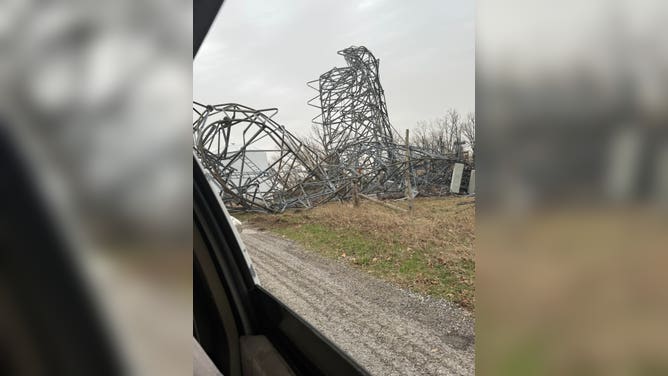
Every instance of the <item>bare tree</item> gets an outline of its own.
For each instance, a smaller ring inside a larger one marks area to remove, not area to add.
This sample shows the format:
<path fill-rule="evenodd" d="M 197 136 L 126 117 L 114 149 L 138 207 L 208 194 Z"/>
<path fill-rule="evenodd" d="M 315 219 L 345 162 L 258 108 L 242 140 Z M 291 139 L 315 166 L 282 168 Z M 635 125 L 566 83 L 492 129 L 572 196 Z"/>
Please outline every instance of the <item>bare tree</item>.
<path fill-rule="evenodd" d="M 428 121 L 420 121 L 417 128 L 414 132 L 413 140 L 413 144 L 419 147 L 436 154 L 456 156 L 461 157 L 464 143 L 462 132 L 464 125 L 461 121 L 460 114 L 454 109 L 449 109 L 443 117 Z"/>
<path fill-rule="evenodd" d="M 445 122 L 447 129 L 446 133 L 448 137 L 447 142 L 450 147 L 450 153 L 456 156 L 461 158 L 463 150 L 462 146 L 463 146 L 461 130 L 460 114 L 454 109 L 448 109 L 446 117 L 446 122 Z"/>
<path fill-rule="evenodd" d="M 475 158 L 475 113 L 468 113 L 466 120 L 462 124 L 461 129 L 461 133 L 466 142 L 469 144 L 472 153 Z"/>
<path fill-rule="evenodd" d="M 321 125 L 317 124 L 312 124 L 311 127 L 310 137 L 308 137 L 311 141 L 315 141 L 309 143 L 309 146 L 315 146 L 315 144 L 318 144 L 317 150 L 324 150 L 324 146 L 326 142 L 326 138 L 325 133 Z"/>
<path fill-rule="evenodd" d="M 459 136 L 458 131 L 460 124 L 460 116 L 456 109 L 449 109 L 447 112 L 446 119 L 446 123 L 447 122 L 449 127 L 453 134 L 454 135 Z"/>

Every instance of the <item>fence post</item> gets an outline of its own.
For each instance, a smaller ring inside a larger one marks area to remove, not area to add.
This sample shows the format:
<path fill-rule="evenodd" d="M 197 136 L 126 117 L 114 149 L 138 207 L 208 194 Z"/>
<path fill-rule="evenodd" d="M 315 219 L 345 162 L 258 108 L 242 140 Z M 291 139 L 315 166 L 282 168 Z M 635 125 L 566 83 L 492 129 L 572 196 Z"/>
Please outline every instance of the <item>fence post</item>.
<path fill-rule="evenodd" d="M 357 177 L 356 176 L 353 180 L 352 193 L 353 203 L 354 207 L 359 207 L 360 203 L 359 196 L 359 190 Z"/>
<path fill-rule="evenodd" d="M 406 129 L 405 144 L 406 150 L 406 154 L 405 158 L 406 164 L 405 176 L 406 182 L 406 195 L 408 203 L 408 207 L 411 212 L 413 208 L 413 202 L 412 204 L 413 197 L 411 184 L 410 163 L 410 157 L 409 134 L 409 129 Z"/>
<path fill-rule="evenodd" d="M 362 172 L 361 167 L 360 169 L 359 167 L 355 169 L 355 176 L 353 177 L 352 184 L 352 193 L 353 203 L 354 207 L 359 207 L 360 205 L 359 190 L 359 179 Z"/>

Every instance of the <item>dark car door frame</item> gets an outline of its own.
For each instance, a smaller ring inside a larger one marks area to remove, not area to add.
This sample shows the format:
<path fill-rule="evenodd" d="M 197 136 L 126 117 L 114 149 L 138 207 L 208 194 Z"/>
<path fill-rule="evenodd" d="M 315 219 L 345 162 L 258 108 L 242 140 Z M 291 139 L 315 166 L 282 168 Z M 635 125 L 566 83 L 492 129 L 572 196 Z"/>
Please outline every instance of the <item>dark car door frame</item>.
<path fill-rule="evenodd" d="M 229 214 L 220 200 L 213 191 L 200 163 L 193 155 L 193 220 L 198 239 L 194 243 L 194 252 L 198 262 L 208 260 L 216 265 L 208 265 L 208 269 L 217 271 L 226 290 L 237 322 L 239 335 L 265 335 L 295 372 L 300 375 L 367 375 L 368 373 L 345 353 L 289 308 L 255 282 L 253 269 L 244 255 L 243 246 L 234 229 Z"/>
<path fill-rule="evenodd" d="M 83 375 L 120 375 L 125 367 L 111 339 L 109 328 L 105 325 L 99 314 L 94 297 L 87 288 L 76 262 L 71 245 L 56 222 L 48 201 L 39 189 L 31 169 L 19 149 L 18 144 L 7 126 L 0 121 L 0 285 L 12 296 L 6 301 L 0 301 L 0 306 L 11 305 L 12 310 L 17 311 L 18 325 L 24 328 L 23 335 L 37 358 L 30 360 L 52 374 Z M 0 354 L 0 363 L 17 361 L 11 353 L 17 345 L 10 343 L 8 347 L 2 346 L 4 350 L 9 350 L 10 354 Z M 9 367 L 14 370 L 27 364 L 16 364 L 12 366 L 0 364 L 0 368 Z"/>

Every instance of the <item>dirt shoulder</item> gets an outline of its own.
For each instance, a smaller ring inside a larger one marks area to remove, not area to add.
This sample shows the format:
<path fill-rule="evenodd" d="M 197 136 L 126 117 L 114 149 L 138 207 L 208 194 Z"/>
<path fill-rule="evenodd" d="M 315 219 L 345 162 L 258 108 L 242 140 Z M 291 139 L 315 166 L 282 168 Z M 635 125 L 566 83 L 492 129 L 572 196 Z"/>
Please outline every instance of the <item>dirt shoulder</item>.
<path fill-rule="evenodd" d="M 351 267 L 343 260 L 334 260 L 309 251 L 289 240 L 264 231 L 245 227 L 242 237 L 254 264 L 262 285 L 284 302 L 350 355 L 361 365 L 374 375 L 474 375 L 474 321 L 471 313 L 443 299 L 427 297 L 407 291 L 373 277 L 366 273 Z"/>

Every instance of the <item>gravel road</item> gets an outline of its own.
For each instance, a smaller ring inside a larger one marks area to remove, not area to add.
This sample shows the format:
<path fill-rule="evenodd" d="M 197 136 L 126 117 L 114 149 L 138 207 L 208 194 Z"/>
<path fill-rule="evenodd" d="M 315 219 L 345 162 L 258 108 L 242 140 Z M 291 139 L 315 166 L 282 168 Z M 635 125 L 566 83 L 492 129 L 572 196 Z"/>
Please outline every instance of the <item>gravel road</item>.
<path fill-rule="evenodd" d="M 443 300 L 424 297 L 399 289 L 340 262 L 328 259 L 307 251 L 289 240 L 250 228 L 244 228 L 241 235 L 263 286 L 303 317 L 374 375 L 473 375 L 475 351 L 474 332 L 474 320 L 471 314 Z"/>

